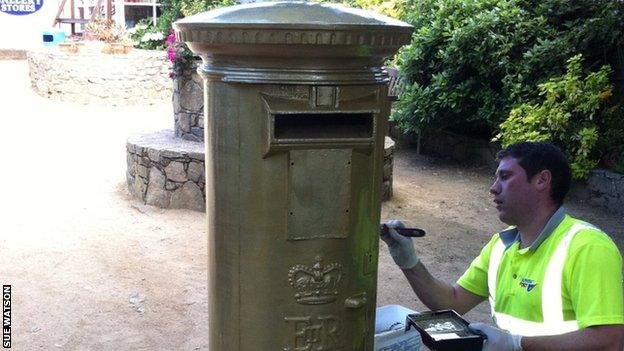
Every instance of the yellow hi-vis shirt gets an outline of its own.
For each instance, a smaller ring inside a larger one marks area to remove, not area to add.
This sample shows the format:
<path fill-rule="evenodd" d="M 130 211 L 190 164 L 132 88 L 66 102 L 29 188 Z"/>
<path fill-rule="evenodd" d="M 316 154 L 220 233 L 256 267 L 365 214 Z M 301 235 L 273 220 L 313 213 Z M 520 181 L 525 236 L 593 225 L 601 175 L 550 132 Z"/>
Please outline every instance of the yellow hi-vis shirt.
<path fill-rule="evenodd" d="M 618 249 L 611 239 L 603 232 L 589 224 L 564 214 L 561 207 L 532 246 L 520 250 L 517 232 L 514 228 L 495 234 L 457 283 L 465 289 L 477 295 L 490 299 L 494 322 L 501 328 L 520 335 L 528 336 L 561 334 L 596 325 L 624 324 L 624 300 L 622 272 L 622 258 Z M 514 240 L 508 239 L 515 235 Z"/>

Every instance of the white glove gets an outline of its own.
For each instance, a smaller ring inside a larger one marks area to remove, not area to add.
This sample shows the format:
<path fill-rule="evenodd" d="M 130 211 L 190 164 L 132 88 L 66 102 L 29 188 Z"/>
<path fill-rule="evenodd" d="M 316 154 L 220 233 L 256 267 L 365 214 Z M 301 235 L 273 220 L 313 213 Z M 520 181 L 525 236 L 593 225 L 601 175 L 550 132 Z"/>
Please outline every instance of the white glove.
<path fill-rule="evenodd" d="M 485 335 L 487 339 L 484 344 L 482 351 L 522 351 L 521 340 L 522 336 L 511 334 L 509 332 L 481 323 L 471 323 L 469 326 L 470 329 L 480 332 Z"/>
<path fill-rule="evenodd" d="M 410 269 L 417 265 L 419 261 L 414 248 L 411 238 L 400 235 L 394 228 L 405 228 L 405 224 L 398 220 L 392 220 L 385 223 L 389 229 L 387 235 L 382 235 L 381 238 L 387 245 L 390 253 L 395 263 L 402 269 Z"/>

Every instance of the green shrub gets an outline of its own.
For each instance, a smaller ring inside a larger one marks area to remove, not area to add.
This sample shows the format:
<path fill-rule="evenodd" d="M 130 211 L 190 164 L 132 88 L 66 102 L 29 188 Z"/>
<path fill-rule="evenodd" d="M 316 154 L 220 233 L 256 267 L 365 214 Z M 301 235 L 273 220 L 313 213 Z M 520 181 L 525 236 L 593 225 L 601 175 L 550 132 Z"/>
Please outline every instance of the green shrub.
<path fill-rule="evenodd" d="M 399 70 L 410 87 L 397 105 L 394 117 L 406 129 L 424 132 L 451 129 L 465 130 L 472 124 L 471 130 L 484 130 L 486 138 L 493 128 L 505 119 L 512 104 L 512 93 L 517 87 L 517 71 L 527 49 L 541 37 L 553 36 L 544 17 L 532 14 L 511 1 L 487 0 L 476 1 L 454 0 L 414 0 L 416 6 L 407 18 L 416 27 L 412 43 L 401 52 L 398 58 Z M 558 54 L 559 50 L 552 47 L 548 54 Z"/>
<path fill-rule="evenodd" d="M 577 54 L 583 54 L 582 71 L 594 71 L 606 64 L 613 64 L 618 45 L 624 45 L 624 1 L 608 0 L 408 0 L 404 7 L 404 19 L 416 27 L 412 43 L 401 51 L 396 60 L 403 79 L 407 85 L 406 90 L 395 107 L 392 117 L 404 130 L 425 133 L 447 130 L 488 139 L 497 133 L 499 126 L 509 115 L 513 107 L 522 104 L 537 104 L 540 100 L 538 85 L 565 73 L 567 59 Z M 594 119 L 604 119 L 606 109 L 600 109 Z"/>
<path fill-rule="evenodd" d="M 141 20 L 132 28 L 127 32 L 130 34 L 130 38 L 134 47 L 149 50 L 163 50 L 165 37 L 160 29 L 154 26 L 151 19 L 147 18 Z"/>
<path fill-rule="evenodd" d="M 182 15 L 186 17 L 202 12 L 219 7 L 228 6 L 236 4 L 235 0 L 183 0 L 181 6 L 181 11 Z"/>
<path fill-rule="evenodd" d="M 403 18 L 406 14 L 406 2 L 401 0 L 352 0 L 347 2 L 355 7 L 359 7 L 365 9 L 383 14 L 391 17 L 398 18 Z"/>
<path fill-rule="evenodd" d="M 583 77 L 581 55 L 577 55 L 568 60 L 567 71 L 564 75 L 552 78 L 547 82 L 539 85 L 540 102 L 535 104 L 527 103 L 519 105 L 510 112 L 509 118 L 500 125 L 501 131 L 497 138 L 501 140 L 503 147 L 521 141 L 550 141 L 560 146 L 568 155 L 571 161 L 572 174 L 575 179 L 586 179 L 590 171 L 598 165 L 599 156 L 596 151 L 597 143 L 602 130 L 603 124 L 597 117 L 602 115 L 607 109 L 607 103 L 612 94 L 612 87 L 608 78 L 611 71 L 610 67 L 606 65 L 595 72 L 590 73 Z"/>
<path fill-rule="evenodd" d="M 172 27 L 172 23 L 181 18 L 216 8 L 235 4 L 235 0 L 160 0 L 162 13 L 158 20 L 157 26 L 166 37 Z"/>

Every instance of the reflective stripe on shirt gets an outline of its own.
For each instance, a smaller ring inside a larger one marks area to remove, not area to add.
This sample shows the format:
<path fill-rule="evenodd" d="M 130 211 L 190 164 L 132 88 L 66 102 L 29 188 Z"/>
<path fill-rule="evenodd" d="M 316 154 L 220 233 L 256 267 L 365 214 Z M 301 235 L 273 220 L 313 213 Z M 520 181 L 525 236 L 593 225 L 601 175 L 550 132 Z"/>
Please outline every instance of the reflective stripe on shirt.
<path fill-rule="evenodd" d="M 495 311 L 497 275 L 506 248 L 500 239 L 495 244 L 491 252 L 488 270 L 488 285 L 490 305 L 493 319 L 498 326 L 514 334 L 527 336 L 550 335 L 556 335 L 578 330 L 578 324 L 576 320 L 564 321 L 563 314 L 562 291 L 561 287 L 563 270 L 566 260 L 570 243 L 576 234 L 583 229 L 596 229 L 585 223 L 575 223 L 568 231 L 555 250 L 548 263 L 542 284 L 542 310 L 543 322 L 528 321 L 499 312 Z"/>
<path fill-rule="evenodd" d="M 562 334 L 578 330 L 578 326 L 577 321 L 565 321 L 555 324 L 547 325 L 546 323 L 529 321 L 511 316 L 500 312 L 495 312 L 493 317 L 497 326 L 502 329 L 509 331 L 510 333 L 525 336 L 538 336 Z"/>

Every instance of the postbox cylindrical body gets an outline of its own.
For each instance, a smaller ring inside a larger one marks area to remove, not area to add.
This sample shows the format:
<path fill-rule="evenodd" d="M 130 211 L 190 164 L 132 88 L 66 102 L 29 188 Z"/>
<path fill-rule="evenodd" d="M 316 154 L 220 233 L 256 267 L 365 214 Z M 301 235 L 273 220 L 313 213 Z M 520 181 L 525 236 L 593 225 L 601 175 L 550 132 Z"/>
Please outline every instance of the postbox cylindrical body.
<path fill-rule="evenodd" d="M 389 110 L 386 73 L 381 69 L 382 62 L 410 39 L 412 28 L 407 24 L 368 12 L 331 5 L 280 2 L 236 6 L 205 13 L 176 22 L 177 36 L 204 59 L 199 71 L 205 80 L 206 199 L 207 203 L 208 239 L 209 346 L 211 351 L 239 351 L 372 350 L 375 311 L 381 183 L 385 126 Z"/>

